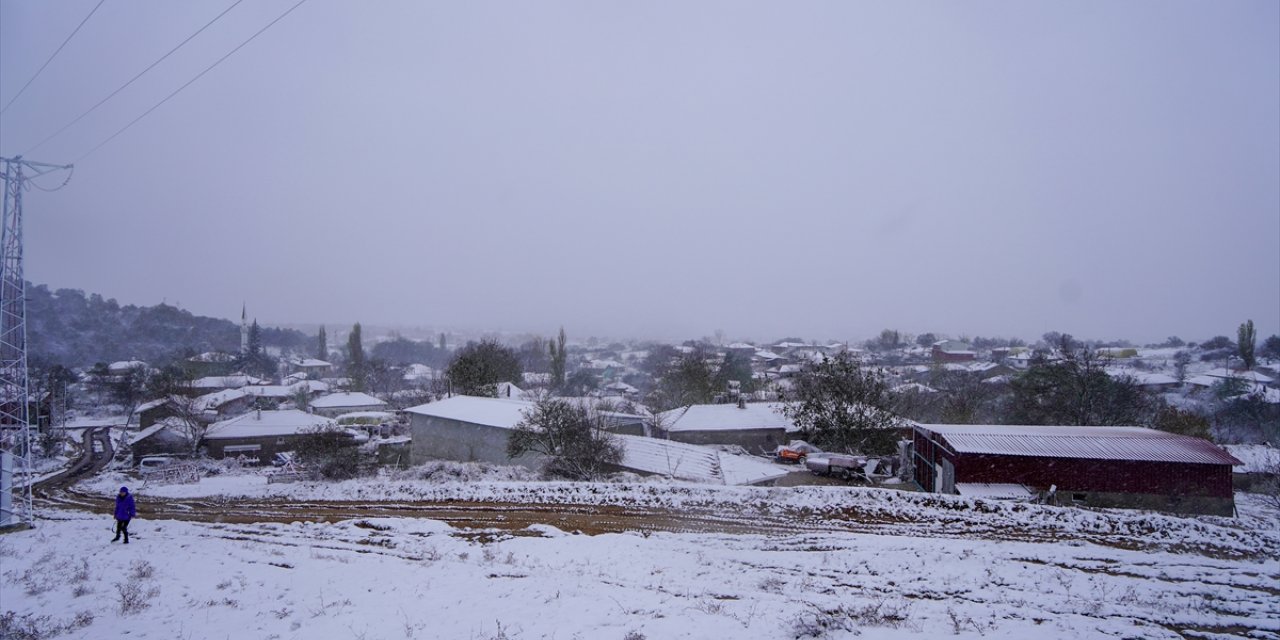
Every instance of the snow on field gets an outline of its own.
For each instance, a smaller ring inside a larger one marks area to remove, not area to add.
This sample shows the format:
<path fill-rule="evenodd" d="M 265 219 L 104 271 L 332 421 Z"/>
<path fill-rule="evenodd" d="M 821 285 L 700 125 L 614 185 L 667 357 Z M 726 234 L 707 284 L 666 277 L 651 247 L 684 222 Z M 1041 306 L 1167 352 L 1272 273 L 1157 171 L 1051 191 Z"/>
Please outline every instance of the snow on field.
<path fill-rule="evenodd" d="M 120 473 L 104 474 L 76 486 L 82 492 L 112 497 L 120 485 L 130 485 L 141 505 L 150 497 L 169 499 L 215 498 L 230 501 L 274 499 L 292 502 L 339 501 L 372 502 L 443 502 L 450 501 L 531 504 L 603 505 L 666 509 L 690 513 L 709 512 L 792 518 L 818 527 L 833 519 L 843 522 L 872 523 L 877 531 L 927 536 L 980 536 L 1013 539 L 1075 539 L 1136 548 L 1237 557 L 1280 555 L 1280 514 L 1249 494 L 1237 494 L 1239 518 L 1185 517 L 1133 510 L 1099 510 L 1068 508 L 955 496 L 847 486 L 765 487 L 729 487 L 670 482 L 632 482 L 600 483 L 531 481 L 527 472 L 512 467 L 444 463 L 383 477 L 334 482 L 267 483 L 267 473 L 251 470 L 204 478 L 197 484 L 148 485 L 132 483 L 136 478 Z"/>
<path fill-rule="evenodd" d="M 614 639 L 855 637 L 1068 638 L 1120 637 L 1177 638 L 1180 631 L 1280 633 L 1280 568 L 1275 559 L 1227 560 L 1194 555 L 1132 551 L 1084 544 L 1010 542 L 836 533 L 775 536 L 654 533 L 583 536 L 540 527 L 529 536 L 469 535 L 429 519 L 374 519 L 325 524 L 207 524 L 139 520 L 132 545 L 110 544 L 107 517 L 73 512 L 54 512 L 35 529 L 0 536 L 1 596 L 9 627 L 64 628 L 66 638 L 310 638 Z"/>
<path fill-rule="evenodd" d="M 1280 638 L 1280 508 L 1257 495 L 1237 494 L 1239 518 L 1179 517 L 1138 511 L 1074 509 L 858 487 L 722 487 L 672 482 L 565 483 L 536 481 L 522 468 L 441 463 L 377 478 L 331 483 L 268 484 L 263 471 L 249 470 L 205 478 L 196 484 L 148 485 L 127 474 L 104 474 L 76 490 L 110 497 L 122 483 L 135 487 L 139 502 L 196 499 L 206 508 L 255 500 L 376 502 L 453 500 L 554 505 L 606 505 L 726 514 L 736 521 L 795 522 L 767 533 L 652 532 L 582 535 L 541 525 L 518 531 L 457 528 L 420 518 L 357 518 L 334 523 L 217 524 L 138 519 L 132 545 L 110 544 L 109 515 L 48 508 L 35 529 L 0 535 L 0 630 L 22 638 L 20 631 L 61 631 L 65 638 L 496 639 L 839 638 L 958 637 L 962 638 L 1229 637 Z"/>

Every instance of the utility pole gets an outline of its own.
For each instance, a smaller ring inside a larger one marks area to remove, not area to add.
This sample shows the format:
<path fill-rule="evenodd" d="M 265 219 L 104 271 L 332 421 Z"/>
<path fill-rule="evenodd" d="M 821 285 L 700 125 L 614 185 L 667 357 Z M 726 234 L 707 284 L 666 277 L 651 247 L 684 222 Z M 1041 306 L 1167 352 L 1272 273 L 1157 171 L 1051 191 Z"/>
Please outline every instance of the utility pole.
<path fill-rule="evenodd" d="M 72 165 L 58 165 L 27 161 L 17 156 L 13 158 L 0 158 L 1 172 L 4 180 L 3 225 L 0 231 L 0 527 L 32 523 L 34 519 L 32 487 L 34 478 L 32 426 L 30 422 L 29 386 L 26 335 L 25 278 L 23 270 L 23 236 L 22 195 L 32 179 L 53 171 L 72 169 Z M 23 485 L 18 487 L 14 477 L 16 471 L 23 480 Z"/>

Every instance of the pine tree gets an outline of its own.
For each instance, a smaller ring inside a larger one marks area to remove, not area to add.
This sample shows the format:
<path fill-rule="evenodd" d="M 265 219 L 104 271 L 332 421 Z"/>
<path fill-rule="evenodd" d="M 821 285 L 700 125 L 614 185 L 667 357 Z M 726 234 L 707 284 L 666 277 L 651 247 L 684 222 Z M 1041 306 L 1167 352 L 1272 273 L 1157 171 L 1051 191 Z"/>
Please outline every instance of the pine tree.
<path fill-rule="evenodd" d="M 327 360 L 328 355 L 326 328 L 322 325 L 319 329 L 318 336 L 317 358 L 321 360 Z"/>
<path fill-rule="evenodd" d="M 248 340 L 247 355 L 251 358 L 255 358 L 262 353 L 261 330 L 256 318 L 250 326 L 248 334 Z"/>
<path fill-rule="evenodd" d="M 1246 369 L 1251 370 L 1256 364 L 1255 346 L 1256 342 L 1256 336 L 1253 322 L 1251 319 L 1239 326 L 1237 343 L 1239 353 L 1241 358 L 1244 362 Z"/>
<path fill-rule="evenodd" d="M 351 390 L 356 391 L 363 391 L 365 387 L 365 381 L 366 367 L 361 335 L 361 325 L 357 321 L 354 325 L 348 338 L 348 365 L 347 370 L 348 376 L 351 380 Z"/>
<path fill-rule="evenodd" d="M 567 359 L 566 344 L 566 335 L 563 327 L 561 327 L 557 339 L 549 343 L 549 349 L 552 387 L 557 389 L 561 387 L 565 384 L 566 376 L 566 363 Z"/>

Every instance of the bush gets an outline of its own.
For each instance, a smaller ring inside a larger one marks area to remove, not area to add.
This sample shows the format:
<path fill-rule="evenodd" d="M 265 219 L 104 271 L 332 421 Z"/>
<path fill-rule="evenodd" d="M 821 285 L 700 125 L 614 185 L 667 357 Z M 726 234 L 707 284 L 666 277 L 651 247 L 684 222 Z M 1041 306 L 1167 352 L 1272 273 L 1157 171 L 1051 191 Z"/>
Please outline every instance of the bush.
<path fill-rule="evenodd" d="M 331 427 L 321 427 L 313 430 L 298 439 L 295 451 L 300 462 L 326 479 L 337 480 L 349 479 L 357 476 L 359 464 L 359 453 L 352 436 L 344 430 Z"/>

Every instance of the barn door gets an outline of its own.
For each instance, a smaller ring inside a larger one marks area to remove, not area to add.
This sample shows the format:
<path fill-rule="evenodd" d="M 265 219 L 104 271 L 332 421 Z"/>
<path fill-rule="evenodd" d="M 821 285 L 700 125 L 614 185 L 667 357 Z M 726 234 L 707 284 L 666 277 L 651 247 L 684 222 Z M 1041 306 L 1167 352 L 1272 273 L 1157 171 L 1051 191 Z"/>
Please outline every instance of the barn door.
<path fill-rule="evenodd" d="M 935 464 L 936 469 L 934 487 L 934 493 L 946 493 L 951 494 L 955 493 L 955 478 L 954 465 L 948 459 L 943 459 Z"/>

